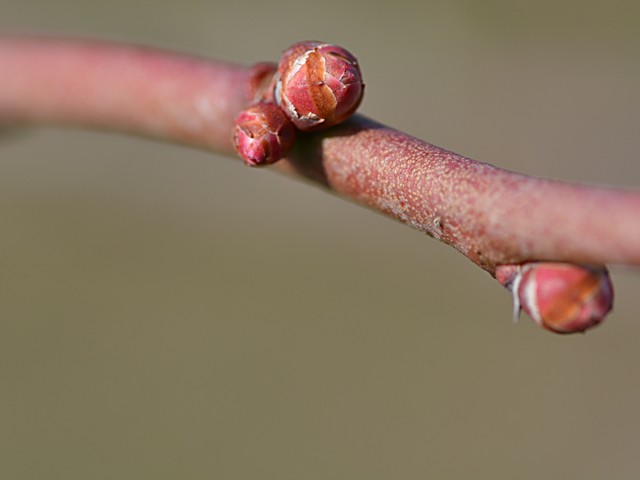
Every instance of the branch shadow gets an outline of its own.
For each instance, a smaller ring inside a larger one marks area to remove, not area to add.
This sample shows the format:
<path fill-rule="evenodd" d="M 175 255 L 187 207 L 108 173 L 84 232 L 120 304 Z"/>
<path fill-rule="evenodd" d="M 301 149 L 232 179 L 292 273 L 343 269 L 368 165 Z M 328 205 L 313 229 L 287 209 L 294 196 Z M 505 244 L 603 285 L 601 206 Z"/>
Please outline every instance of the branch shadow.
<path fill-rule="evenodd" d="M 344 123 L 318 132 L 299 132 L 293 149 L 281 166 L 285 171 L 302 176 L 315 182 L 319 183 L 328 188 L 329 184 L 327 169 L 327 158 L 324 146 L 325 142 L 333 138 L 353 136 L 365 131 L 389 128 L 362 115 L 355 115 Z"/>

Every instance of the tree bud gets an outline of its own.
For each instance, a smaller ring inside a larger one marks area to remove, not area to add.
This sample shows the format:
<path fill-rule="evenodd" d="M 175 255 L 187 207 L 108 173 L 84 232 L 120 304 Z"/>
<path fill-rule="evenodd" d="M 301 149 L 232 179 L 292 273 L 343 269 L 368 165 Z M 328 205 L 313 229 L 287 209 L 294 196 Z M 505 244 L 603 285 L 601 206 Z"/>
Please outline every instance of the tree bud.
<path fill-rule="evenodd" d="M 563 263 L 534 262 L 516 266 L 510 265 L 498 267 L 495 278 L 512 292 L 516 314 L 522 309 L 539 325 L 554 332 L 563 334 L 582 332 L 601 323 L 613 306 L 613 287 L 607 269 L 603 267 Z"/>
<path fill-rule="evenodd" d="M 251 66 L 248 75 L 245 96 L 250 103 L 261 102 L 273 102 L 273 94 L 275 86 L 275 77 L 279 68 L 274 62 L 261 62 Z"/>
<path fill-rule="evenodd" d="M 295 129 L 293 125 L 280 109 L 272 103 L 262 102 L 253 105 L 242 111 L 236 119 L 233 131 L 233 145 L 248 166 L 257 166 L 270 164 L 284 157 L 291 148 L 295 139 Z"/>
<path fill-rule="evenodd" d="M 297 128 L 304 131 L 321 129 L 337 124 L 347 119 L 358 107 L 362 98 L 364 86 L 357 60 L 350 52 L 338 46 L 319 42 L 299 42 L 285 51 L 281 57 L 278 68 L 278 77 L 275 87 L 275 100 Z"/>

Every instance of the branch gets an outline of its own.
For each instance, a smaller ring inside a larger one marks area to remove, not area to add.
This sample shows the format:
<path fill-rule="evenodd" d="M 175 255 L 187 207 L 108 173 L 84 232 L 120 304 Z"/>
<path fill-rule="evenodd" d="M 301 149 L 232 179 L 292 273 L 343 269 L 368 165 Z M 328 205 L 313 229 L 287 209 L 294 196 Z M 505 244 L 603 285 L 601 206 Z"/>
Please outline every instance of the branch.
<path fill-rule="evenodd" d="M 341 128 L 309 139 L 291 160 L 291 169 L 322 182 L 342 194 L 390 215 L 454 247 L 484 269 L 492 273 L 497 265 L 539 260 L 597 264 L 614 263 L 640 265 L 640 192 L 634 192 L 590 187 L 536 178 L 511 172 L 455 154 L 364 118 L 360 117 Z"/>
<path fill-rule="evenodd" d="M 249 71 L 241 66 L 147 48 L 103 42 L 0 35 L 0 123 L 24 123 L 41 122 L 107 129 L 151 137 L 228 153 L 232 152 L 230 138 L 233 121 L 244 104 L 243 88 Z"/>
<path fill-rule="evenodd" d="M 452 246 L 494 276 L 501 266 L 540 260 L 601 265 L 609 263 L 640 265 L 640 192 L 583 186 L 521 175 L 457 155 L 358 115 L 345 123 L 321 132 L 300 134 L 292 153 L 274 167 L 315 181 L 348 198 L 378 210 Z M 246 92 L 251 86 L 251 70 L 241 66 L 159 50 L 109 43 L 0 35 L 0 124 L 44 122 L 103 128 L 151 137 L 232 154 L 231 135 L 234 120 L 246 103 Z"/>

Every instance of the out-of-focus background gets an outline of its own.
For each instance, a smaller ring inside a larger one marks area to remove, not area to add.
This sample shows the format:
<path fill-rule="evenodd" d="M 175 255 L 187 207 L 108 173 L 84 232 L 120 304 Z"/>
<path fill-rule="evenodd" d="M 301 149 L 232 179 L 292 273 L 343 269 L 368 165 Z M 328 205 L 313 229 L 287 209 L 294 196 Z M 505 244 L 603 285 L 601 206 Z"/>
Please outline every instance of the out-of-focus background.
<path fill-rule="evenodd" d="M 538 329 L 528 318 L 513 326 L 509 294 L 455 251 L 406 227 L 318 189 L 266 170 L 247 169 L 238 161 L 205 152 L 122 135 L 47 127 L 0 134 L 0 479 L 216 478 L 225 479 L 541 479 L 633 479 L 640 470 L 640 321 L 640 271 L 613 267 L 617 306 L 606 324 L 584 336 L 560 337 Z M 0 28 L 88 36 L 159 46 L 248 64 L 273 58 L 297 39 L 321 39 L 342 44 L 359 56 L 368 88 L 361 112 L 435 144 L 505 168 L 546 177 L 628 187 L 640 186 L 638 151 L 640 99 L 640 9 L 636 1 L 500 1 L 288 2 L 0 0 Z"/>

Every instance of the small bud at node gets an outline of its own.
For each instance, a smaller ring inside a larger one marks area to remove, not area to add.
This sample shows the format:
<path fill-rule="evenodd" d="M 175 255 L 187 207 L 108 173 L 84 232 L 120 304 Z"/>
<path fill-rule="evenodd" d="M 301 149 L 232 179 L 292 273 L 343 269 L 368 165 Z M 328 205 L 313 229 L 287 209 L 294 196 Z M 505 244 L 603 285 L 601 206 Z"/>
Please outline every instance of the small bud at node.
<path fill-rule="evenodd" d="M 281 57 L 278 68 L 278 78 L 275 87 L 275 100 L 298 129 L 307 131 L 325 128 L 342 122 L 354 113 L 361 102 L 364 86 L 357 60 L 350 52 L 338 46 L 319 42 L 298 42 L 285 51 Z"/>
<path fill-rule="evenodd" d="M 246 99 L 252 103 L 264 101 L 273 102 L 273 94 L 275 86 L 275 77 L 279 67 L 274 62 L 261 62 L 251 66 L 249 71 L 246 85 Z"/>
<path fill-rule="evenodd" d="M 553 263 L 539 262 L 516 266 L 506 265 L 498 267 L 495 277 L 513 293 L 516 314 L 521 308 L 540 326 L 556 333 L 564 334 L 582 332 L 601 323 L 613 306 L 613 287 L 607 269 L 602 267 L 563 263 Z"/>
<path fill-rule="evenodd" d="M 286 155 L 293 145 L 295 138 L 295 129 L 293 125 L 280 109 L 272 103 L 261 102 L 251 106 L 241 112 L 235 122 L 233 133 L 233 145 L 248 166 L 259 166 L 273 163 Z"/>

